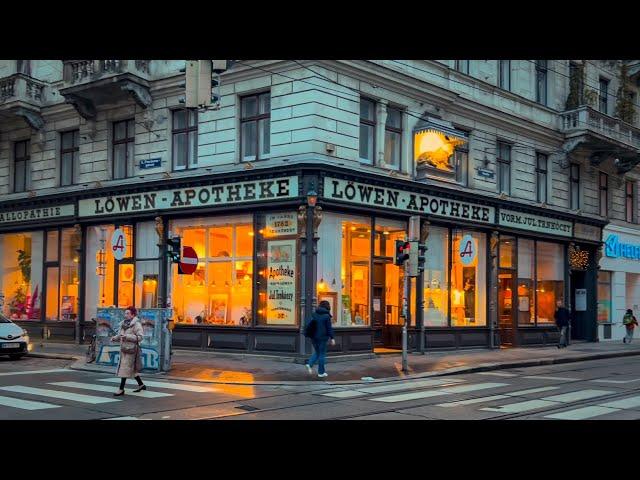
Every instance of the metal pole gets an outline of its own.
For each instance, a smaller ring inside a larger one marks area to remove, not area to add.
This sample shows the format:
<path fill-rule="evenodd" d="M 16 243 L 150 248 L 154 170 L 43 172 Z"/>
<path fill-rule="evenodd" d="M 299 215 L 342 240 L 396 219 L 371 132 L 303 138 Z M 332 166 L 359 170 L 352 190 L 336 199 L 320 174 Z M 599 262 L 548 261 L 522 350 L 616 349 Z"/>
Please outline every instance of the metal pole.
<path fill-rule="evenodd" d="M 408 275 L 408 271 L 407 262 L 405 262 L 404 269 L 405 269 L 404 282 L 403 308 L 402 310 L 403 316 L 402 339 L 402 370 L 404 373 L 408 373 L 408 352 L 407 354 L 408 347 L 407 342 L 408 344 L 408 313 L 409 315 L 408 302 L 410 278 Z"/>

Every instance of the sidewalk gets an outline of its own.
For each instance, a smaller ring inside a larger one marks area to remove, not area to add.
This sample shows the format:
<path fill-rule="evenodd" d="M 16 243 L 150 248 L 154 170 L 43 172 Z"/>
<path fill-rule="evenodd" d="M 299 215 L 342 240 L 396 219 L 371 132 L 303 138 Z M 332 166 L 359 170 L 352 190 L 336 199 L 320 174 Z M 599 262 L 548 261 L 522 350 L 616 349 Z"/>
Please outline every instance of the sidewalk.
<path fill-rule="evenodd" d="M 536 347 L 489 350 L 430 352 L 424 355 L 409 353 L 408 362 L 410 370 L 409 375 L 401 372 L 401 354 L 388 354 L 371 358 L 336 361 L 328 360 L 327 370 L 330 375 L 327 380 L 332 384 L 393 381 L 405 378 L 415 378 L 533 366 L 640 355 L 640 342 L 628 345 L 617 342 L 601 342 L 597 343 L 574 343 L 567 348 L 559 350 L 555 347 Z M 174 349 L 171 372 L 160 374 L 163 378 L 201 382 L 237 384 L 306 385 L 324 381 L 309 375 L 302 364 L 266 356 L 236 355 L 180 350 Z M 32 356 L 75 360 L 70 368 L 113 373 L 113 368 L 85 363 L 84 354 L 86 347 L 73 344 L 45 343 L 34 343 Z M 371 377 L 374 379 L 362 381 L 362 377 Z"/>

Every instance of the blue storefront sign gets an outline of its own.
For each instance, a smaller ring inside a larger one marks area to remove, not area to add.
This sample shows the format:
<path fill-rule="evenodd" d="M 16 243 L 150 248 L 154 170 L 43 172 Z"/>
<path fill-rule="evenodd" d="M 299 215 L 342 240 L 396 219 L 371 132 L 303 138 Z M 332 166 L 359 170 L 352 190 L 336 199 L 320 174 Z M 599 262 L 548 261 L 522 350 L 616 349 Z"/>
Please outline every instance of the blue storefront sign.
<path fill-rule="evenodd" d="M 161 166 L 161 158 L 152 158 L 150 159 L 140 160 L 140 161 L 139 165 L 140 169 L 149 169 L 156 168 Z"/>
<path fill-rule="evenodd" d="M 640 245 L 629 244 L 620 242 L 618 235 L 610 234 L 605 241 L 605 254 L 607 257 L 616 258 L 622 257 L 640 261 Z"/>

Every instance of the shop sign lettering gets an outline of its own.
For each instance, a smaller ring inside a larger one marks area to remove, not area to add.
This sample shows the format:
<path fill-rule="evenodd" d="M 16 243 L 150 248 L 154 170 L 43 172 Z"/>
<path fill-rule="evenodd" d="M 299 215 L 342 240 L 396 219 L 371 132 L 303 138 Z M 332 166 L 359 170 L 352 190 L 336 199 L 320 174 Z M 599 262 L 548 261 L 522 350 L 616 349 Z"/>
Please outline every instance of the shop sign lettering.
<path fill-rule="evenodd" d="M 0 212 L 0 224 L 5 224 L 21 222 L 26 222 L 59 218 L 64 217 L 73 216 L 75 212 L 74 204 L 67 204 L 58 206 L 10 211 Z"/>
<path fill-rule="evenodd" d="M 640 260 L 640 244 L 635 244 L 621 243 L 619 240 L 619 236 L 614 234 L 610 234 L 605 241 L 605 254 L 607 257 L 616 258 L 622 257 L 634 260 Z"/>
<path fill-rule="evenodd" d="M 570 237 L 573 235 L 573 226 L 572 222 L 549 218 L 539 216 L 505 209 L 500 209 L 499 216 L 499 225 L 509 227 L 549 234 Z"/>
<path fill-rule="evenodd" d="M 148 211 L 203 207 L 293 198 L 298 196 L 298 180 L 296 176 L 270 179 L 186 188 L 97 198 L 79 201 L 79 217 L 101 216 Z"/>
<path fill-rule="evenodd" d="M 295 325 L 296 321 L 296 239 L 289 240 L 269 241 L 267 246 L 268 258 L 266 275 L 267 281 L 267 324 Z"/>
<path fill-rule="evenodd" d="M 466 266 L 473 264 L 477 254 L 477 247 L 476 240 L 472 236 L 467 234 L 468 235 L 463 236 L 460 242 L 459 247 L 459 254 L 461 263 Z"/>
<path fill-rule="evenodd" d="M 325 177 L 324 188 L 324 197 L 330 200 L 338 200 L 353 203 L 402 210 L 412 213 L 418 212 L 430 215 L 483 223 L 493 223 L 495 218 L 495 207 L 481 205 L 433 196 L 414 193 L 339 179 Z"/>
<path fill-rule="evenodd" d="M 270 214 L 266 215 L 266 228 L 265 237 L 276 237 L 280 236 L 293 235 L 297 234 L 298 225 L 297 224 L 297 214 L 293 213 L 280 213 L 276 214 Z"/>

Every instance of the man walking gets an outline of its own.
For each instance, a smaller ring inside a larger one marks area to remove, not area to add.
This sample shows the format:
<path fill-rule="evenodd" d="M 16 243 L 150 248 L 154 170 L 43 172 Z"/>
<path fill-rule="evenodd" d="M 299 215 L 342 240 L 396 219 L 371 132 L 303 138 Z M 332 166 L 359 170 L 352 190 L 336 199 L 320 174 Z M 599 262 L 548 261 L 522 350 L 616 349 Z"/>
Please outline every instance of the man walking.
<path fill-rule="evenodd" d="M 310 338 L 313 346 L 314 352 L 310 359 L 305 365 L 309 373 L 313 373 L 312 369 L 315 363 L 318 362 L 318 378 L 324 378 L 328 376 L 325 370 L 326 355 L 327 349 L 327 343 L 330 338 L 331 345 L 335 345 L 334 334 L 331 322 L 330 305 L 329 301 L 323 300 L 312 315 L 312 318 L 305 332 L 305 336 Z"/>
<path fill-rule="evenodd" d="M 569 312 L 567 308 L 563 306 L 563 302 L 559 299 L 557 302 L 557 309 L 554 315 L 555 320 L 556 324 L 560 331 L 560 339 L 557 348 L 563 348 L 567 346 L 568 342 L 568 331 L 570 320 L 570 316 Z"/>

